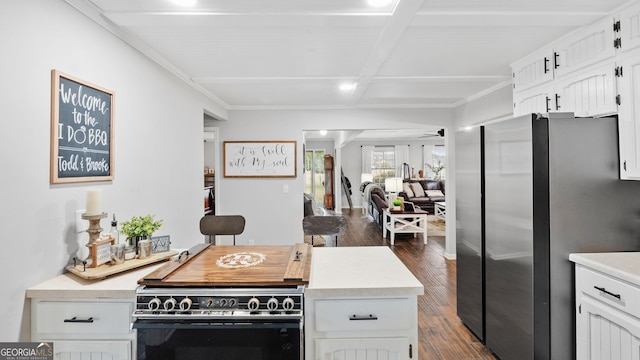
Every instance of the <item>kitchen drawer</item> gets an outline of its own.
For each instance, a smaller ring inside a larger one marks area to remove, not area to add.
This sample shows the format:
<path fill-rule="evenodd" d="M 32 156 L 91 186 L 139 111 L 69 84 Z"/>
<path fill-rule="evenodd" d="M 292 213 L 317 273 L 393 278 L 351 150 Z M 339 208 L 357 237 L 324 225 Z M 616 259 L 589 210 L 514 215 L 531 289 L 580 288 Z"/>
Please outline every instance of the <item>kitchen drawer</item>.
<path fill-rule="evenodd" d="M 576 291 L 586 294 L 620 310 L 636 317 L 640 318 L 640 288 L 618 279 L 579 265 L 576 268 Z"/>
<path fill-rule="evenodd" d="M 59 335 L 70 334 L 130 334 L 130 318 L 133 311 L 133 304 L 125 302 L 93 302 L 67 301 L 63 302 L 53 301 L 39 301 L 34 305 L 35 313 L 31 315 L 36 317 L 36 327 L 35 331 L 39 334 L 55 334 Z"/>
<path fill-rule="evenodd" d="M 387 298 L 383 299 L 359 299 L 355 300 L 337 299 L 315 300 L 315 327 L 317 331 L 368 331 L 391 330 L 402 330 L 407 329 L 412 322 L 410 318 L 411 308 L 409 299 L 405 298 Z"/>

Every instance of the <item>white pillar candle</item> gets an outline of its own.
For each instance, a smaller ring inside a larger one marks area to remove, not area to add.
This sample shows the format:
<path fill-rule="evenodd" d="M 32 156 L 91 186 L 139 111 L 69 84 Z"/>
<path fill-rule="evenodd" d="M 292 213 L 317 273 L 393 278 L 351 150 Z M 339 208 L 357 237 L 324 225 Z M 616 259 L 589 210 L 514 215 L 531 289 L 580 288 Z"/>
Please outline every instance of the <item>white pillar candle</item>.
<path fill-rule="evenodd" d="M 102 189 L 90 189 L 87 191 L 86 206 L 86 215 L 90 216 L 102 214 Z"/>

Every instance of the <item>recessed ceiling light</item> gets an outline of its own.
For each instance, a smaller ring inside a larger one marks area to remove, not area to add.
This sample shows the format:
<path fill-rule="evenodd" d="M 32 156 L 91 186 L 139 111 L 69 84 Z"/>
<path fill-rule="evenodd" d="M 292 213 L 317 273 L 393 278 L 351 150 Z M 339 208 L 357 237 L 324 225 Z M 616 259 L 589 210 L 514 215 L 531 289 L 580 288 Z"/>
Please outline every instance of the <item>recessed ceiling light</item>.
<path fill-rule="evenodd" d="M 368 4 L 373 7 L 383 7 L 388 5 L 393 1 L 391 0 L 367 0 Z"/>
<path fill-rule="evenodd" d="M 339 89 L 344 92 L 351 91 L 356 88 L 357 83 L 342 83 L 341 85 L 340 83 Z"/>
<path fill-rule="evenodd" d="M 320 134 L 323 136 L 325 136 L 327 134 L 327 130 L 320 130 Z"/>
<path fill-rule="evenodd" d="M 197 4 L 197 0 L 171 0 L 176 4 L 182 6 L 189 7 L 194 6 Z"/>

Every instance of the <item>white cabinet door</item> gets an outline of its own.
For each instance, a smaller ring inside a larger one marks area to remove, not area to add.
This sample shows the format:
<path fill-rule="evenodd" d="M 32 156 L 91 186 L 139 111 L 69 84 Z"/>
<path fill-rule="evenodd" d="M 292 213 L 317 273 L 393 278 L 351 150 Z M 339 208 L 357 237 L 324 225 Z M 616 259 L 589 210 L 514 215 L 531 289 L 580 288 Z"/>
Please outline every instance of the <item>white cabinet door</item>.
<path fill-rule="evenodd" d="M 547 82 L 553 80 L 553 68 L 554 64 L 553 53 L 551 49 L 547 49 L 535 53 L 521 60 L 512 64 L 513 79 L 514 85 L 514 91 L 518 92 Z"/>
<path fill-rule="evenodd" d="M 640 46 L 640 2 L 621 11 L 620 16 L 620 29 L 621 49 L 626 52 L 634 49 Z"/>
<path fill-rule="evenodd" d="M 615 36 L 613 26 L 614 21 L 612 17 L 607 17 L 590 26 L 581 28 L 562 39 L 554 45 L 555 67 L 555 78 L 560 77 L 606 59 L 611 58 L 617 54 L 614 45 L 614 40 Z"/>
<path fill-rule="evenodd" d="M 355 338 L 351 339 L 315 339 L 316 355 L 315 360 L 407 360 L 417 358 L 417 353 L 418 349 L 411 345 L 408 338 Z"/>
<path fill-rule="evenodd" d="M 575 116 L 599 116 L 613 114 L 617 113 L 616 92 L 615 63 L 607 60 L 604 64 L 589 68 L 573 75 L 559 82 L 556 90 L 558 94 L 557 102 L 557 110 L 564 112 L 574 112 Z"/>
<path fill-rule="evenodd" d="M 634 317 L 617 310 L 589 296 L 578 294 L 579 308 L 577 315 L 577 345 L 576 358 L 587 360 L 640 360 L 640 320 Z"/>
<path fill-rule="evenodd" d="M 73 341 L 49 340 L 53 343 L 54 351 L 54 360 L 131 360 L 131 341 L 101 341 L 97 340 L 89 341 Z"/>
<path fill-rule="evenodd" d="M 514 93 L 514 116 L 517 116 L 532 113 L 545 113 L 557 111 L 556 106 L 556 95 L 552 86 L 541 86 L 522 92 Z"/>
<path fill-rule="evenodd" d="M 625 55 L 620 63 L 622 68 L 623 74 L 619 81 L 620 96 L 621 102 L 619 106 L 619 135 L 620 157 L 620 175 L 621 179 L 625 179 L 640 180 L 640 120 L 638 117 L 640 114 L 640 51 L 636 51 Z"/>

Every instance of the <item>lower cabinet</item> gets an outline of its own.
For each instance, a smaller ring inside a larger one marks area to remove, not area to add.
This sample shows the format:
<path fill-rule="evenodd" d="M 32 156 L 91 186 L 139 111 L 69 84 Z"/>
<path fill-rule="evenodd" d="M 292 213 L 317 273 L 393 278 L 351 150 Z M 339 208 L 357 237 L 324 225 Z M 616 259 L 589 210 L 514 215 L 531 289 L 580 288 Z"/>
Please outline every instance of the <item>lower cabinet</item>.
<path fill-rule="evenodd" d="M 305 360 L 328 360 L 366 360 L 389 359 L 406 360 L 418 358 L 417 325 L 417 300 L 416 296 L 400 297 L 371 297 L 311 298 L 307 296 L 305 300 Z"/>
<path fill-rule="evenodd" d="M 576 264 L 576 359 L 606 360 L 640 360 L 640 318 L 638 318 L 640 310 L 640 288 L 602 273 L 581 266 Z"/>
<path fill-rule="evenodd" d="M 53 342 L 54 346 L 54 359 L 61 360 L 116 360 L 131 359 L 131 341 L 89 341 L 91 340 L 75 341 L 43 339 L 39 341 Z"/>
<path fill-rule="evenodd" d="M 33 298 L 31 305 L 31 341 L 53 342 L 54 351 L 54 359 L 61 360 L 69 359 L 88 360 L 96 359 L 107 360 L 113 359 L 126 360 L 133 359 L 135 348 L 135 334 L 131 328 L 131 316 L 134 306 L 133 299 L 39 299 Z"/>
<path fill-rule="evenodd" d="M 359 338 L 353 339 L 317 339 L 315 343 L 317 356 L 316 359 L 331 360 L 367 360 L 390 359 L 411 359 L 411 345 L 409 338 L 369 338 L 367 339 Z"/>

